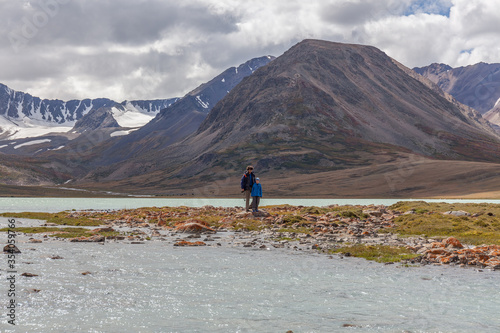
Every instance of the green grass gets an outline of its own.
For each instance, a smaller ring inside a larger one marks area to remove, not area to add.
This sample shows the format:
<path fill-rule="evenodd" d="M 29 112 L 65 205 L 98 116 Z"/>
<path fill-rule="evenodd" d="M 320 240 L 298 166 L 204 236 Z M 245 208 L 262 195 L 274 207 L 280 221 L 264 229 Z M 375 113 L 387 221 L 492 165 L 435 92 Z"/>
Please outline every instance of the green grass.
<path fill-rule="evenodd" d="M 288 225 L 292 225 L 298 223 L 308 223 L 308 221 L 304 218 L 302 216 L 296 215 L 291 215 L 291 214 L 283 217 L 283 223 L 287 224 Z"/>
<path fill-rule="evenodd" d="M 266 227 L 260 220 L 248 219 L 237 219 L 232 225 L 233 229 L 236 230 L 257 231 L 259 231 L 265 229 Z"/>
<path fill-rule="evenodd" d="M 63 234 L 55 234 L 49 235 L 50 237 L 71 238 L 84 236 L 86 237 L 94 235 L 94 233 L 89 232 L 89 229 L 83 228 L 67 228 L 45 227 L 20 227 L 13 229 L 9 229 L 18 232 L 29 234 L 43 233 L 56 232 L 66 232 Z M 9 228 L 0 229 L 0 232 L 6 232 Z"/>
<path fill-rule="evenodd" d="M 446 237 L 453 236 L 460 240 L 462 243 L 475 245 L 490 244 L 495 244 L 500 245 L 500 205 L 488 204 L 457 204 L 437 203 L 415 202 L 399 202 L 389 208 L 393 210 L 404 211 L 414 210 L 414 214 L 403 215 L 395 219 L 396 228 L 384 231 L 389 232 L 397 233 L 403 236 L 424 235 L 427 237 Z M 477 216 L 466 216 L 442 215 L 447 211 L 456 211 L 461 210 Z"/>
<path fill-rule="evenodd" d="M 0 214 L 0 216 L 21 219 L 31 219 L 44 220 L 48 223 L 52 223 L 61 225 L 82 226 L 98 226 L 104 223 L 97 219 L 92 219 L 85 217 L 80 217 L 76 218 L 72 217 L 68 217 L 68 213 L 66 212 L 53 213 L 33 212 L 23 212 L 21 213 L 4 213 Z"/>
<path fill-rule="evenodd" d="M 500 215 L 500 204 L 478 203 L 430 203 L 423 201 L 413 201 L 409 202 L 405 201 L 402 201 L 388 207 L 389 209 L 404 212 L 412 210 L 415 210 L 416 213 L 435 212 L 441 212 L 463 210 L 468 212 L 472 214 L 477 214 L 481 215 L 491 213 L 495 215 Z"/>
<path fill-rule="evenodd" d="M 300 241 L 300 239 L 298 238 L 282 237 L 278 237 L 280 238 L 275 238 L 271 240 L 276 241 L 291 241 L 289 242 L 296 241 Z"/>
<path fill-rule="evenodd" d="M 348 246 L 335 249 L 328 251 L 331 253 L 350 253 L 351 256 L 364 258 L 368 260 L 372 260 L 381 263 L 394 262 L 398 262 L 402 260 L 411 259 L 419 256 L 406 248 L 398 247 L 394 247 L 382 245 L 366 245 L 358 244 L 356 245 Z"/>

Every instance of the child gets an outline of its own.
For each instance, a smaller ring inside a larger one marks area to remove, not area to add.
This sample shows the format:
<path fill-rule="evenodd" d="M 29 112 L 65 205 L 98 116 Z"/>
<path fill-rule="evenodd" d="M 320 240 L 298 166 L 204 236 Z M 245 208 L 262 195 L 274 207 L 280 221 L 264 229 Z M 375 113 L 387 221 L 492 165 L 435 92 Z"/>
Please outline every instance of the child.
<path fill-rule="evenodd" d="M 262 198 L 262 187 L 260 183 L 260 179 L 258 178 L 255 179 L 256 183 L 253 186 L 251 191 L 252 201 L 252 211 L 254 212 L 258 212 L 258 208 L 260 201 L 261 196 Z"/>

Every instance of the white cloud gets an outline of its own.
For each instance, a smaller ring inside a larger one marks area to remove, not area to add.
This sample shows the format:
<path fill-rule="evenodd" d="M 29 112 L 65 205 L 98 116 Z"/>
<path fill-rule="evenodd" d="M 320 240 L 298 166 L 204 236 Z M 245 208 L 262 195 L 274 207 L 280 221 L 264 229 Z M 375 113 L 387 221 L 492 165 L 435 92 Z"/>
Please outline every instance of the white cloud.
<path fill-rule="evenodd" d="M 278 56 L 304 38 L 314 38 L 342 42 L 368 44 L 378 47 L 409 67 L 427 65 L 433 62 L 441 62 L 456 66 L 484 62 L 500 62 L 500 31 L 497 27 L 500 20 L 500 2 L 488 0 L 278 0 L 271 1 L 199 0 L 178 1 L 141 0 L 41 0 L 37 2 L 19 1 L 0 1 L 0 36 L 6 36 L 0 46 L 0 63 L 5 64 L 0 75 L 0 82 L 43 98 L 58 98 L 62 99 L 108 97 L 119 101 L 134 98 L 165 98 L 181 96 L 225 69 L 255 57 L 269 54 Z M 9 37 L 14 35 L 21 36 L 21 44 L 13 44 Z M 42 4 L 53 4 L 44 10 Z"/>

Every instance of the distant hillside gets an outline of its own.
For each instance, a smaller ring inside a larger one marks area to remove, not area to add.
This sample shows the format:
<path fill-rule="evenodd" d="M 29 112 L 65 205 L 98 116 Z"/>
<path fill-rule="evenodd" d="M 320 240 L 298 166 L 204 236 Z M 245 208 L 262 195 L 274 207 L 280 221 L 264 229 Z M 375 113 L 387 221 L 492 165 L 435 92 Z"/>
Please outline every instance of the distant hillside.
<path fill-rule="evenodd" d="M 494 64 L 480 63 L 464 67 L 453 68 L 447 65 L 434 63 L 428 66 L 419 68 L 414 68 L 414 71 L 435 83 L 444 91 L 455 97 L 458 101 L 475 109 L 484 114 L 492 109 L 500 99 L 500 64 Z"/>
<path fill-rule="evenodd" d="M 95 181 L 132 188 L 163 188 L 198 186 L 208 181 L 207 176 L 214 180 L 228 174 L 239 174 L 243 166 L 249 163 L 255 164 L 260 173 L 269 177 L 280 175 L 290 181 L 295 174 L 333 172 L 388 163 L 410 156 L 435 159 L 500 162 L 500 158 L 496 153 L 500 147 L 499 137 L 477 112 L 459 103 L 409 74 L 411 70 L 396 62 L 378 49 L 368 46 L 343 44 L 314 40 L 305 40 L 243 80 L 211 110 L 196 132 L 181 142 L 167 147 L 158 145 L 154 150 L 142 152 L 137 149 L 135 155 L 123 163 L 97 169 L 89 174 L 82 182 L 88 185 Z"/>
<path fill-rule="evenodd" d="M 140 129 L 100 147 L 102 151 L 101 156 L 91 162 L 97 165 L 106 165 L 138 157 L 150 152 L 155 155 L 157 151 L 183 139 L 197 130 L 199 126 L 213 107 L 233 89 L 239 82 L 259 68 L 267 64 L 275 58 L 270 55 L 252 59 L 236 67 L 229 68 L 208 82 L 201 85 L 167 108 L 158 113 L 154 119 Z"/>

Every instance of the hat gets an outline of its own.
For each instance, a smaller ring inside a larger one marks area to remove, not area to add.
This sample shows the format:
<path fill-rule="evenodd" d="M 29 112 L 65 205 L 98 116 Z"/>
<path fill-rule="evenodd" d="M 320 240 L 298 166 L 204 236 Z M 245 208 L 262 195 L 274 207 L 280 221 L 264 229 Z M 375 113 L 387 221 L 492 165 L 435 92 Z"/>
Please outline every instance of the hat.
<path fill-rule="evenodd" d="M 260 180 L 260 178 L 256 178 L 256 180 Z"/>

